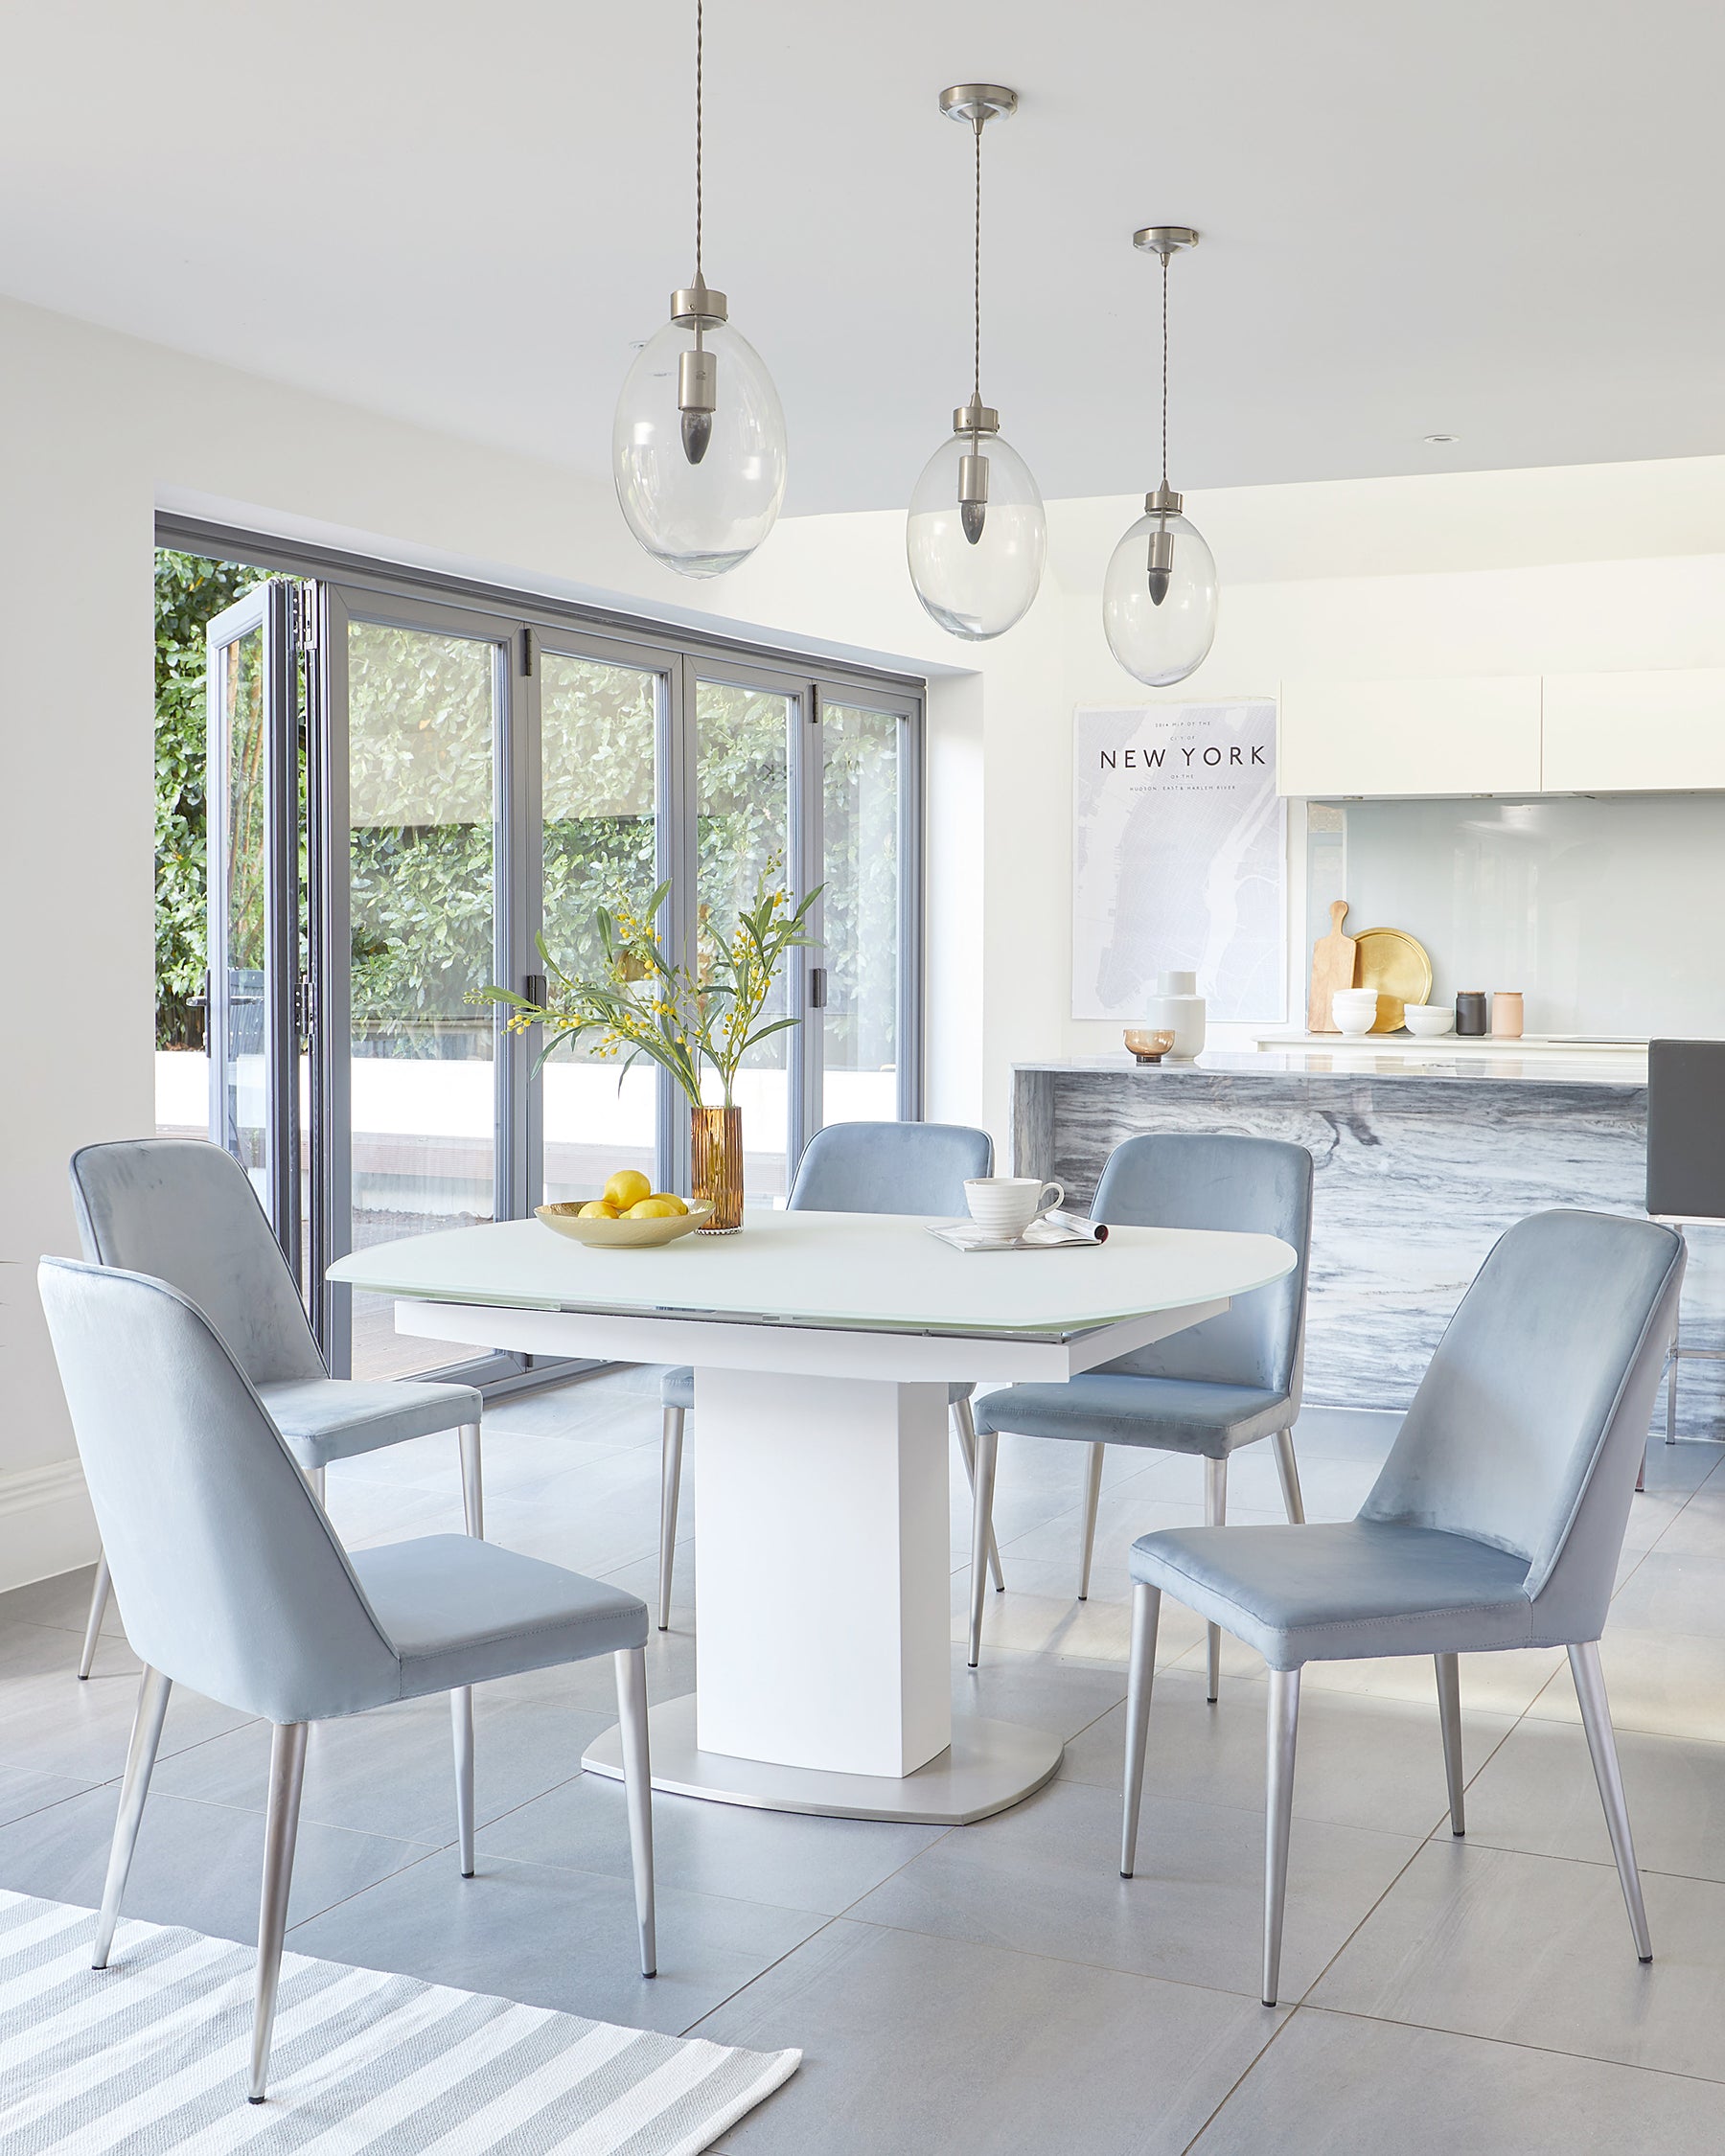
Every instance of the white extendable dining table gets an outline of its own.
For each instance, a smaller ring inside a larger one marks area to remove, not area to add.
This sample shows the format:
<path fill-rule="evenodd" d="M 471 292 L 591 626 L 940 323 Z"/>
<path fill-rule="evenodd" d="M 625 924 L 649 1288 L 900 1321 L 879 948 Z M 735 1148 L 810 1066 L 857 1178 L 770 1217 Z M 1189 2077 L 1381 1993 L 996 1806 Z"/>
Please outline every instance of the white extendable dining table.
<path fill-rule="evenodd" d="M 331 1279 L 395 1298 L 398 1330 L 416 1337 L 530 1354 L 693 1365 L 698 1416 L 696 1519 L 697 1691 L 650 1710 L 655 1787 L 765 1808 L 862 1818 L 961 1823 L 1008 1807 L 1044 1784 L 1060 1764 L 1059 1739 L 1024 1726 L 952 1711 L 947 1386 L 1064 1380 L 1225 1311 L 1232 1298 L 1283 1277 L 1298 1260 L 1280 1239 L 1241 1233 L 1116 1227 L 1100 1247 L 963 1254 L 928 1233 L 924 1219 L 896 1215 L 751 1210 L 737 1235 L 686 1237 L 656 1250 L 582 1247 L 529 1219 L 380 1244 L 336 1261 Z M 585 1767 L 620 1776 L 620 1744 L 613 1729 L 587 1749 Z"/>

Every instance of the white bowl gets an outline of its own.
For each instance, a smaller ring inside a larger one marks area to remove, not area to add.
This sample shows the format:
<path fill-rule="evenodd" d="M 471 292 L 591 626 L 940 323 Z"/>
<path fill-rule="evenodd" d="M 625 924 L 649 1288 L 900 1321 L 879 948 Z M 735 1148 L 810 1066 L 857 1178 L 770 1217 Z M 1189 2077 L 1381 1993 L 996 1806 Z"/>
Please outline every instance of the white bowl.
<path fill-rule="evenodd" d="M 1332 1012 L 1339 1029 L 1345 1036 L 1359 1037 L 1368 1034 L 1376 1023 L 1379 1016 L 1379 993 L 1373 989 L 1348 988 L 1335 991 L 1332 997 Z"/>
<path fill-rule="evenodd" d="M 1420 1038 L 1437 1038 L 1452 1033 L 1455 1022 L 1454 1008 L 1449 1006 L 1410 1003 L 1404 1007 L 1404 1021 L 1409 1033 Z"/>

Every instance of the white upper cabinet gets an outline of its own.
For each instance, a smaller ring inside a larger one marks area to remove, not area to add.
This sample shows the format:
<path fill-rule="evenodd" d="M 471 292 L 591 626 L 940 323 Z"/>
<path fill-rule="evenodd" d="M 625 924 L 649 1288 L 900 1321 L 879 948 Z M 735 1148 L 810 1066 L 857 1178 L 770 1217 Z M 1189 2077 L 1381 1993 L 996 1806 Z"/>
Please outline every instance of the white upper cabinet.
<path fill-rule="evenodd" d="M 1281 794 L 1321 798 L 1347 795 L 1445 795 L 1536 792 L 1541 790 L 1541 682 L 1534 675 L 1365 681 L 1283 680 L 1280 691 L 1277 783 Z"/>
<path fill-rule="evenodd" d="M 1725 669 L 1668 670 L 1544 677 L 1543 789 L 1554 792 L 1725 789 Z"/>

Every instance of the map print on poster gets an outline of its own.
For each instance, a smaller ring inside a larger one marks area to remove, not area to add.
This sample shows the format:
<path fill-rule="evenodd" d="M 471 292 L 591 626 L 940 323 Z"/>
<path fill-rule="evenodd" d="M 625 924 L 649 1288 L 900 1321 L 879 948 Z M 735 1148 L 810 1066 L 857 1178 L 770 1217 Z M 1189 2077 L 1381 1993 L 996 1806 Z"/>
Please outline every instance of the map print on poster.
<path fill-rule="evenodd" d="M 1268 700 L 1076 710 L 1074 722 L 1073 1018 L 1134 1021 L 1163 970 L 1193 970 L 1211 1022 L 1278 1022 L 1286 1017 L 1284 940 L 1285 806 L 1276 792 L 1276 704 Z"/>

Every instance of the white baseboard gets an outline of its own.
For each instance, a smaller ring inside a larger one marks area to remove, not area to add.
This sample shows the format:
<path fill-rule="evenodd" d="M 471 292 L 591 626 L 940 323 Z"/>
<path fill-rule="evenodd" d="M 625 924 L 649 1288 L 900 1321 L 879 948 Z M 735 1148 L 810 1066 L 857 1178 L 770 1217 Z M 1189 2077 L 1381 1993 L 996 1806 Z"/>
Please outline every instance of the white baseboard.
<path fill-rule="evenodd" d="M 79 1461 L 75 1458 L 0 1474 L 0 1593 L 93 1563 L 99 1552 L 99 1536 Z"/>

